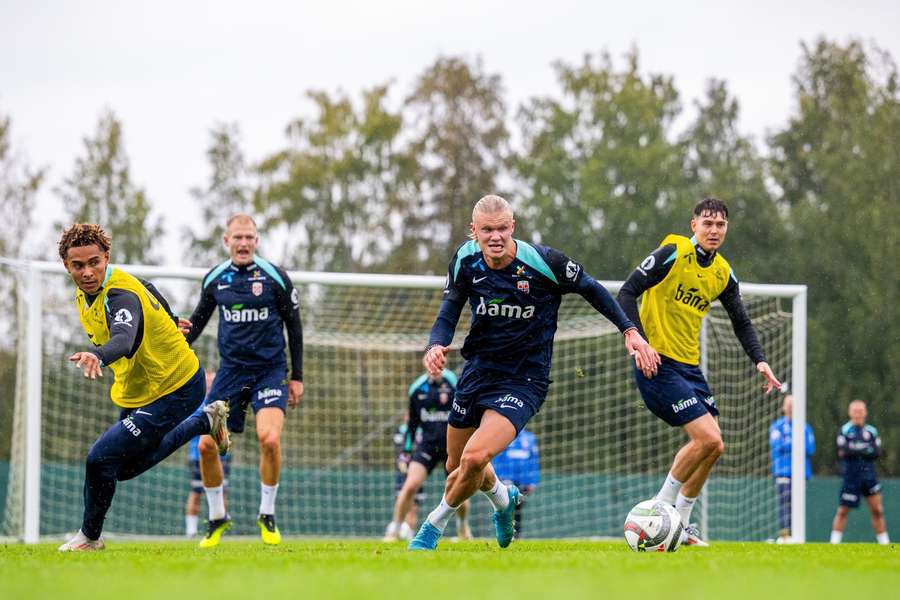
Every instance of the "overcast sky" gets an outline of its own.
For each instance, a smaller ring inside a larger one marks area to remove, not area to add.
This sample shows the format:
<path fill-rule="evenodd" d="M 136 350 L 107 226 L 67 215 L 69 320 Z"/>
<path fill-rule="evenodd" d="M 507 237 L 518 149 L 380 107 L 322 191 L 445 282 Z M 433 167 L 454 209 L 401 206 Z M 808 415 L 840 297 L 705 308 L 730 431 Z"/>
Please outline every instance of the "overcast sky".
<path fill-rule="evenodd" d="M 502 76 L 510 109 L 532 96 L 557 93 L 551 63 L 560 59 L 574 64 L 586 53 L 608 50 L 622 67 L 622 56 L 634 45 L 640 50 L 642 72 L 672 74 L 686 109 L 700 96 L 709 77 L 725 79 L 741 104 L 741 127 L 759 140 L 770 130 L 785 123 L 792 110 L 790 77 L 798 62 L 801 41 L 811 42 L 821 35 L 845 43 L 851 36 L 874 42 L 900 59 L 900 2 L 792 1 L 646 2 L 547 0 L 537 2 L 338 0 L 311 2 L 253 2 L 0 0 L 0 113 L 12 117 L 14 147 L 32 164 L 50 167 L 36 219 L 41 238 L 51 236 L 49 226 L 61 209 L 51 190 L 72 172 L 75 157 L 83 153 L 83 138 L 94 133 L 101 110 L 108 106 L 121 119 L 134 182 L 145 189 L 175 243 L 179 228 L 198 219 L 187 189 L 204 184 L 209 172 L 205 155 L 211 127 L 218 122 L 238 122 L 243 134 L 243 149 L 251 162 L 282 146 L 287 121 L 311 111 L 302 94 L 309 89 L 343 90 L 356 97 L 361 89 L 393 79 L 395 99 L 409 93 L 415 77 L 439 55 L 481 56 L 488 71 Z M 181 252 L 169 256 L 174 265 Z"/>

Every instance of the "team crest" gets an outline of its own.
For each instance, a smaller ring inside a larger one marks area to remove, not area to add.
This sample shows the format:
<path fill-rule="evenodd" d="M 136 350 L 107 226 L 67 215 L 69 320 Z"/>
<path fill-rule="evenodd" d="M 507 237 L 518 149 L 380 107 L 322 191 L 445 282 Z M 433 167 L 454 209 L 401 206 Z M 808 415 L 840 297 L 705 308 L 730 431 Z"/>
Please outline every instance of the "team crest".
<path fill-rule="evenodd" d="M 521 291 L 526 294 L 530 294 L 530 286 L 528 280 L 519 280 L 517 283 L 517 288 Z"/>
<path fill-rule="evenodd" d="M 253 282 L 252 285 L 251 290 L 254 296 L 259 296 L 262 294 L 263 290 L 263 286 L 261 282 Z"/>

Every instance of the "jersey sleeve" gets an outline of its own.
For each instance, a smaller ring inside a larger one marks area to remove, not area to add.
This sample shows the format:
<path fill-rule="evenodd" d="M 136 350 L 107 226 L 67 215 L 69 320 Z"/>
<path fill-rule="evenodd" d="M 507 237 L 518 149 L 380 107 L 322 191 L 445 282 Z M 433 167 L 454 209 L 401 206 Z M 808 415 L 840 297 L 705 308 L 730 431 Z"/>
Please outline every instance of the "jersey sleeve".
<path fill-rule="evenodd" d="M 299 291 L 295 288 L 286 272 L 279 268 L 277 268 L 284 282 L 284 289 L 276 285 L 276 306 L 287 331 L 288 345 L 292 368 L 291 379 L 295 381 L 303 381 L 303 336 L 300 312 L 300 302 Z"/>
<path fill-rule="evenodd" d="M 420 416 L 416 400 L 418 389 L 410 390 L 409 399 L 407 430 L 404 441 L 403 448 L 405 452 L 410 452 L 414 449 L 416 433 L 420 424 Z"/>
<path fill-rule="evenodd" d="M 732 271 L 727 286 L 718 298 L 727 312 L 732 323 L 733 329 L 745 352 L 755 364 L 767 361 L 761 345 L 741 297 L 738 280 Z"/>
<path fill-rule="evenodd" d="M 201 334 L 216 308 L 216 301 L 213 292 L 213 286 L 211 280 L 208 284 L 203 286 L 201 290 L 201 295 L 197 305 L 191 315 L 190 319 L 192 326 L 186 337 L 188 344 L 192 344 Z M 203 279 L 206 281 L 207 277 Z"/>
<path fill-rule="evenodd" d="M 132 355 L 135 350 L 135 345 L 142 335 L 143 331 L 143 314 L 140 300 L 135 293 L 128 290 L 112 289 L 107 293 L 107 317 L 109 325 L 110 338 L 107 343 L 93 351 L 104 365 L 108 365 L 123 357 Z"/>
<path fill-rule="evenodd" d="M 164 309 L 169 316 L 177 326 L 178 318 L 173 312 L 167 300 L 164 296 L 151 282 L 141 279 L 139 280 L 144 286 Z"/>
<path fill-rule="evenodd" d="M 448 346 L 452 341 L 459 319 L 468 297 L 468 290 L 459 257 L 455 254 L 449 265 L 443 295 L 443 299 L 429 337 L 428 347 L 435 345 Z"/>
<path fill-rule="evenodd" d="M 629 276 L 620 290 L 617 299 L 627 317 L 637 326 L 642 336 L 646 337 L 640 319 L 638 305 L 638 298 L 646 291 L 662 282 L 671 270 L 677 255 L 677 246 L 673 244 L 666 244 L 651 252 Z"/>
<path fill-rule="evenodd" d="M 815 438 L 813 430 L 810 424 L 806 423 L 806 453 L 807 457 L 812 457 L 814 454 L 816 449 Z"/>
<path fill-rule="evenodd" d="M 629 319 L 616 301 L 606 288 L 584 271 L 583 266 L 558 250 L 547 247 L 539 247 L 548 265 L 558 281 L 561 293 L 577 293 L 587 300 L 589 304 L 611 322 L 622 332 L 635 327 L 634 323 Z"/>

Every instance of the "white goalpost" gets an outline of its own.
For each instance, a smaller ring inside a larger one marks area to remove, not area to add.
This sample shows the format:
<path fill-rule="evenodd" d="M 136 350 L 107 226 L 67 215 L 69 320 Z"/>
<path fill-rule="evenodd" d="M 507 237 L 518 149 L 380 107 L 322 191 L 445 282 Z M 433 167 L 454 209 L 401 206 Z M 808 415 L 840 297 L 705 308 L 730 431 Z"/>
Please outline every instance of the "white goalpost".
<path fill-rule="evenodd" d="M 283 471 L 277 509 L 280 528 L 288 535 L 376 537 L 389 519 L 393 502 L 394 460 L 391 436 L 406 412 L 408 385 L 422 373 L 421 355 L 439 305 L 444 278 L 431 276 L 290 272 L 301 295 L 305 350 L 304 366 L 306 393 L 301 407 L 287 414 L 283 443 Z M 561 306 L 548 401 L 527 428 L 537 435 L 541 458 L 541 482 L 523 507 L 523 536 L 539 538 L 620 536 L 625 514 L 635 503 L 654 494 L 677 448 L 685 441 L 682 432 L 657 421 L 642 404 L 619 333 L 580 297 L 569 294 Z M 0 260 L 0 280 L 13 290 L 16 306 L 2 358 L 15 362 L 14 385 L 3 402 L 12 402 L 12 430 L 8 446 L 0 439 L 0 536 L 33 543 L 76 530 L 81 520 L 84 459 L 93 440 L 117 419 L 118 412 L 107 396 L 110 381 L 87 382 L 67 365 L 66 355 L 88 346 L 75 313 L 72 282 L 59 263 Z M 719 404 L 726 451 L 709 480 L 698 511 L 703 531 L 712 539 L 763 540 L 777 533 L 777 509 L 769 459 L 768 428 L 778 415 L 781 399 L 764 395 L 758 374 L 733 334 L 728 316 L 717 303 L 706 320 L 701 341 L 702 365 Z M 806 285 L 741 284 L 741 291 L 774 371 L 791 387 L 795 431 L 804 431 L 806 416 Z M 139 478 L 120 484 L 105 527 L 105 535 L 180 536 L 189 480 L 185 451 L 181 450 Z M 237 533 L 254 533 L 258 493 L 258 446 L 251 425 L 236 440 L 228 502 Z M 179 314 L 187 317 L 198 297 L 204 269 L 124 265 L 124 270 L 155 283 Z M 805 541 L 805 478 L 792 478 L 792 534 L 795 541 Z M 194 346 L 206 369 L 216 370 L 215 316 Z M 470 519 L 475 535 L 492 536 L 487 501 L 476 497 Z M 420 518 L 439 500 L 443 479 L 438 469 L 429 479 Z M 805 472 L 804 435 L 792 436 L 793 473 Z M 454 340 L 454 350 L 460 348 L 469 322 L 464 313 Z M 453 351 L 449 367 L 459 370 L 463 359 Z M 615 294 L 621 282 L 601 282 Z"/>

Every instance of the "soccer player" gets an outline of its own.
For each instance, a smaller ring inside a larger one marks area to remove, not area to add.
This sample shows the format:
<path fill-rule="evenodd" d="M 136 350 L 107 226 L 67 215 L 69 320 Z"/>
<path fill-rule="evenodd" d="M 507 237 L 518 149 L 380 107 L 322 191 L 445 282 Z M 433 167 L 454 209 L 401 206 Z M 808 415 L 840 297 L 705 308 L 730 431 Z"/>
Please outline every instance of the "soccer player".
<path fill-rule="evenodd" d="M 220 451 L 227 451 L 229 436 L 225 426 L 228 406 L 221 401 L 211 403 L 201 410 L 206 387 L 203 369 L 182 336 L 166 300 L 152 285 L 109 265 L 111 240 L 99 225 L 77 223 L 65 230 L 58 244 L 59 255 L 76 285 L 75 301 L 83 328 L 95 348 L 74 353 L 69 359 L 91 380 L 103 377 L 103 367 L 109 367 L 115 376 L 110 393 L 113 403 L 121 408 L 120 419 L 96 440 L 87 455 L 84 490 L 84 514 L 81 528 L 75 536 L 60 547 L 59 551 L 87 551 L 104 549 L 101 531 L 118 482 L 133 478 L 154 466 L 196 435 L 212 434 Z"/>
<path fill-rule="evenodd" d="M 514 517 L 515 538 L 520 539 L 523 530 L 522 519 L 523 509 L 526 499 L 536 488 L 540 481 L 540 467 L 539 450 L 536 435 L 524 428 L 512 443 L 501 453 L 494 458 L 492 463 L 496 476 L 507 486 L 513 485 L 520 490 L 521 498 L 515 510 Z"/>
<path fill-rule="evenodd" d="M 247 405 L 252 405 L 256 421 L 256 432 L 260 447 L 260 464 L 261 498 L 257 522 L 264 544 L 280 544 L 281 535 L 275 521 L 275 504 L 281 465 L 281 438 L 286 408 L 298 406 L 304 392 L 302 377 L 302 332 L 299 308 L 299 295 L 285 271 L 255 254 L 259 241 L 256 224 L 250 215 L 239 213 L 228 218 L 223 239 L 231 257 L 209 271 L 202 283 L 201 297 L 189 320 L 181 320 L 189 343 L 193 343 L 200 335 L 215 310 L 219 309 L 218 336 L 220 367 L 209 397 L 227 399 L 231 405 L 227 428 L 234 433 L 243 433 Z M 223 485 L 224 473 L 212 440 L 204 437 L 200 440 L 201 472 L 210 512 L 207 533 L 200 543 L 203 548 L 216 546 L 226 530 L 231 527 L 231 520 L 225 509 Z M 288 377 L 284 335 L 286 328 L 292 371 Z"/>
<path fill-rule="evenodd" d="M 444 297 L 422 362 L 433 377 L 442 373 L 459 317 L 467 301 L 471 311 L 471 325 L 461 352 L 466 360 L 452 407 L 447 429 L 448 475 L 443 498 L 437 508 L 430 513 L 409 546 L 410 550 L 434 550 L 448 522 L 461 504 L 480 489 L 492 503 L 496 538 L 501 549 L 510 545 L 514 535 L 513 514 L 521 495 L 515 486 L 506 487 L 496 476 L 489 462 L 509 445 L 543 403 L 548 390 L 553 341 L 562 294 L 577 292 L 623 332 L 626 348 L 649 375 L 655 370 L 658 358 L 606 289 L 584 272 L 582 266 L 558 250 L 513 239 L 515 224 L 511 207 L 506 200 L 493 194 L 481 198 L 473 208 L 470 241 L 463 243 L 450 261 Z"/>
<path fill-rule="evenodd" d="M 395 477 L 394 498 L 395 504 L 399 494 L 406 480 L 408 470 L 412 455 L 406 446 L 408 426 L 407 427 L 408 414 L 393 435 L 393 440 L 396 458 L 395 463 L 396 472 Z M 396 536 L 388 536 L 386 532 L 383 542 L 391 542 L 397 539 L 408 540 L 412 538 L 414 530 L 417 526 L 418 508 L 422 505 L 426 498 L 423 485 L 415 493 L 413 502 L 400 525 L 399 530 Z M 416 444 L 421 443 L 422 433 L 420 426 L 415 435 Z"/>
<path fill-rule="evenodd" d="M 833 545 L 841 542 L 849 510 L 860 505 L 860 496 L 864 496 L 869 507 L 873 529 L 879 544 L 889 544 L 890 540 L 886 527 L 880 483 L 877 478 L 874 462 L 882 453 L 882 443 L 876 428 L 866 423 L 867 409 L 865 402 L 861 400 L 854 400 L 849 404 L 848 412 L 850 419 L 841 429 L 837 438 L 838 457 L 843 481 L 838 508 L 833 522 L 830 540 Z"/>
<path fill-rule="evenodd" d="M 791 453 L 792 441 L 792 395 L 785 395 L 782 409 L 784 416 L 776 420 L 771 426 L 769 435 L 772 467 L 772 472 L 775 482 L 776 497 L 778 506 L 778 515 L 779 533 L 776 542 L 782 544 L 791 542 L 791 489 L 792 467 Z M 806 422 L 805 433 L 805 448 L 806 452 L 805 469 L 805 479 L 809 479 L 811 475 L 811 458 L 815 451 L 815 441 L 812 427 Z"/>
<path fill-rule="evenodd" d="M 198 535 L 198 529 L 201 497 L 204 493 L 200 468 L 199 442 L 202 436 L 195 436 L 188 444 L 188 470 L 190 474 L 190 489 L 185 506 L 185 533 L 188 538 Z M 224 471 L 224 486 L 227 491 L 231 454 L 227 453 L 221 457 Z M 206 390 L 211 389 L 215 376 L 215 372 L 206 371 Z"/>
<path fill-rule="evenodd" d="M 436 377 L 426 373 L 417 378 L 408 389 L 409 403 L 406 433 L 403 445 L 404 452 L 411 455 L 403 482 L 395 501 L 393 518 L 386 528 L 384 542 L 391 542 L 399 539 L 403 523 L 410 511 L 427 478 L 438 465 L 447 465 L 447 424 L 457 384 L 457 375 L 448 369 L 443 369 L 442 373 Z M 459 539 L 471 539 L 471 532 L 467 520 L 468 506 L 465 502 L 457 512 L 457 530 Z M 416 439 L 418 430 L 421 430 L 421 439 Z"/>
<path fill-rule="evenodd" d="M 741 299 L 738 280 L 728 263 L 718 251 L 724 241 L 728 226 L 728 208 L 720 199 L 706 198 L 695 206 L 690 224 L 693 238 L 671 234 L 630 274 L 617 297 L 628 317 L 640 327 L 653 347 L 663 357 L 658 372 L 653 378 L 638 369 L 635 374 L 641 396 L 650 411 L 671 426 L 682 427 L 690 439 L 676 454 L 671 469 L 656 498 L 674 505 L 681 515 L 685 528 L 685 544 L 702 546 L 708 545 L 701 537 L 697 526 L 689 523 L 691 511 L 713 466 L 724 451 L 715 399 L 699 367 L 700 356 L 699 337 L 701 323 L 715 300 L 720 300 L 729 316 L 738 339 L 765 381 L 766 394 L 781 385 L 767 362 L 757 335 Z M 642 304 L 638 313 L 637 299 L 643 294 Z"/>

